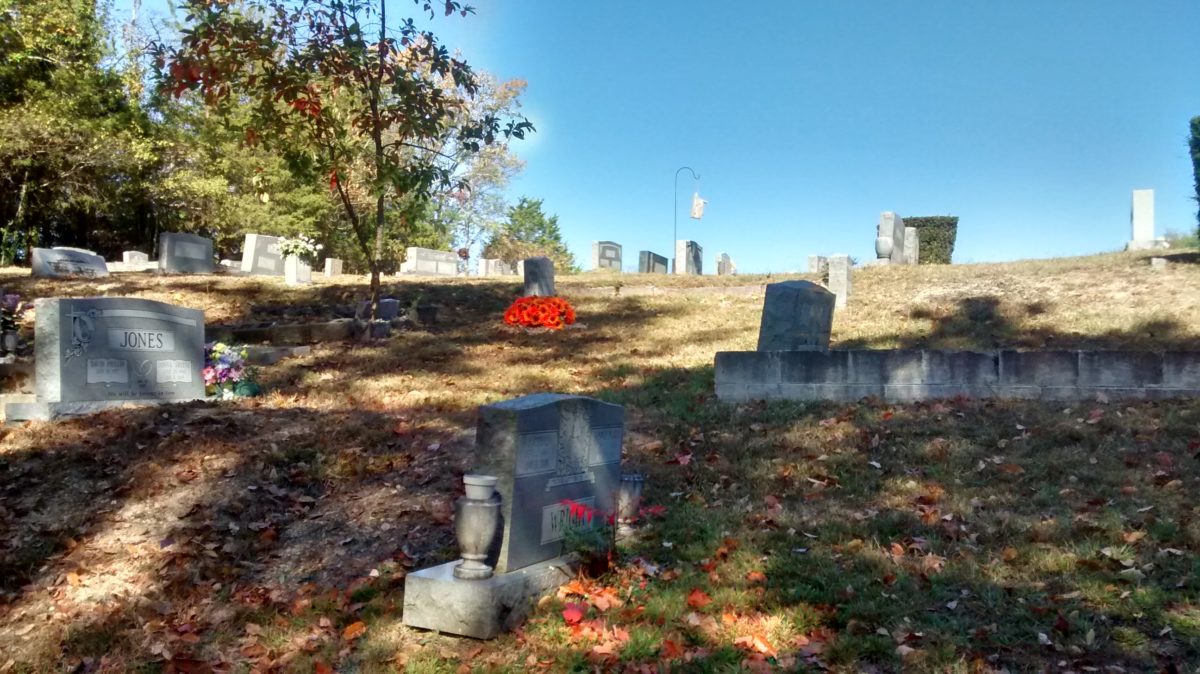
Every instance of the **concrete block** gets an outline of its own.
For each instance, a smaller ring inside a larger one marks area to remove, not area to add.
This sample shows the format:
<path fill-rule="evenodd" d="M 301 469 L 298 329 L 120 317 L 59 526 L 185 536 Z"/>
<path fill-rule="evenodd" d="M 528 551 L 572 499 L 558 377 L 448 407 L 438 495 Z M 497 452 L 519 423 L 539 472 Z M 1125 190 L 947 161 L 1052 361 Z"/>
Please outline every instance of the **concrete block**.
<path fill-rule="evenodd" d="M 569 557 L 559 557 L 507 573 L 497 574 L 486 580 L 466 580 L 455 578 L 453 572 L 456 561 L 410 573 L 405 580 L 403 621 L 408 626 L 482 639 L 489 639 L 517 626 L 525 619 L 538 599 L 571 579 L 574 574 L 574 563 Z"/>
<path fill-rule="evenodd" d="M 1161 354 L 1149 352 L 1101 351 L 1081 351 L 1079 355 L 1079 373 L 1078 386 L 1088 388 L 1101 388 L 1116 387 L 1139 388 L 1150 386 L 1161 386 L 1163 379 L 1163 359 Z"/>
<path fill-rule="evenodd" d="M 1078 352 L 1070 351 L 1045 351 L 1037 352 L 1003 351 L 999 355 L 999 383 L 1003 386 L 1074 386 L 1079 379 L 1079 361 Z"/>
<path fill-rule="evenodd" d="M 1187 352 L 1168 352 L 1163 354 L 1163 374 L 1162 383 L 1164 387 L 1169 388 L 1200 390 L 1200 352 L 1194 351 Z"/>

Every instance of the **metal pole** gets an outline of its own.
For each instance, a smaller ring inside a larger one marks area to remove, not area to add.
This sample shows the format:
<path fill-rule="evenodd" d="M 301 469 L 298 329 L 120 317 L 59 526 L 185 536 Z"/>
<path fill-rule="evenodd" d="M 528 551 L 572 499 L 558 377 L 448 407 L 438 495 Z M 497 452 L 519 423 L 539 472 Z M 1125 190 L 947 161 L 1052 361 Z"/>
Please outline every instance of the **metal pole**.
<path fill-rule="evenodd" d="M 676 249 L 677 233 L 677 187 L 679 173 L 686 169 L 693 175 L 694 180 L 698 181 L 700 177 L 694 170 L 686 166 L 682 166 L 675 172 L 674 181 L 674 192 L 673 196 L 674 200 L 673 221 L 673 237 L 670 250 L 672 262 L 671 269 L 671 274 L 678 274 L 677 267 Z"/>

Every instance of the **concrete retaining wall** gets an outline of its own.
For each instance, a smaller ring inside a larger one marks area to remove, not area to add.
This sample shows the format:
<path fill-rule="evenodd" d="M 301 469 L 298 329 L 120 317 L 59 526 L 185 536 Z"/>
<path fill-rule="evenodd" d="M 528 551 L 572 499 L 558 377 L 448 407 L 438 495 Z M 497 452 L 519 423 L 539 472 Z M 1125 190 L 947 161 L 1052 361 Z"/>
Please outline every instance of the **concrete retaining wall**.
<path fill-rule="evenodd" d="M 964 352 L 909 350 L 836 350 L 821 352 L 718 352 L 715 361 L 716 394 L 720 400 L 734 402 L 756 399 L 854 401 L 870 395 L 897 402 L 964 396 L 976 398 L 1017 398 L 1059 400 L 1086 400 L 1103 393 L 1111 398 L 1148 399 L 1200 396 L 1200 352 L 1068 351 L 1036 351 Z"/>

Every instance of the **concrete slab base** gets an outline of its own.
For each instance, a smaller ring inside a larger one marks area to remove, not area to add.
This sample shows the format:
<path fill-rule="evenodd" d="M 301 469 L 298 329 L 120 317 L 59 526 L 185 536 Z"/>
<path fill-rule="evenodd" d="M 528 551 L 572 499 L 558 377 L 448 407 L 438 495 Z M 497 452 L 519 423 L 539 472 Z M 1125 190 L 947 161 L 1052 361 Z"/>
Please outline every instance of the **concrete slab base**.
<path fill-rule="evenodd" d="M 516 627 L 524 620 L 540 597 L 564 584 L 574 576 L 575 562 L 571 557 L 559 557 L 511 572 L 497 575 L 485 580 L 464 580 L 453 577 L 453 569 L 459 560 L 407 574 L 405 582 L 403 621 L 408 626 L 481 639 L 490 639 Z"/>

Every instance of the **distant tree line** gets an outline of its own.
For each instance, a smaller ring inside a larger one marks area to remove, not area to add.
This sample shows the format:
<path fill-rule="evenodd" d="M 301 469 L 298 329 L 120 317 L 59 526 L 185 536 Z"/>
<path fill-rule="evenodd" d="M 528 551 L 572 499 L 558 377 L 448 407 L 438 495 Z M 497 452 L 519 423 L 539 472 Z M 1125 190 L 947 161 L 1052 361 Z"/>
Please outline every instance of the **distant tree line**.
<path fill-rule="evenodd" d="M 72 245 L 93 249 L 111 258 L 130 248 L 152 253 L 160 231 L 186 231 L 212 237 L 222 255 L 238 256 L 244 233 L 311 236 L 358 271 L 387 272 L 398 266 L 406 246 L 479 251 L 524 242 L 528 253 L 565 255 L 556 220 L 530 239 L 531 199 L 510 206 L 503 193 L 523 167 L 508 143 L 534 130 L 519 114 L 524 81 L 502 82 L 471 69 L 408 19 L 387 23 L 384 5 L 354 0 L 309 0 L 303 13 L 289 0 L 244 0 L 238 3 L 185 2 L 186 19 L 154 27 L 152 39 L 137 22 L 117 23 L 98 0 L 0 0 L 0 265 L 24 262 L 34 246 Z M 471 9 L 447 1 L 446 12 L 469 13 Z M 368 36 L 367 25 L 389 27 L 387 32 Z M 417 2 L 422 11 L 433 13 L 429 2 Z"/>
<path fill-rule="evenodd" d="M 1191 158 L 1193 166 L 1195 197 L 1198 207 L 1196 215 L 1197 219 L 1197 228 L 1196 235 L 1200 239 L 1200 116 L 1190 119 L 1190 129 L 1189 146 Z"/>

